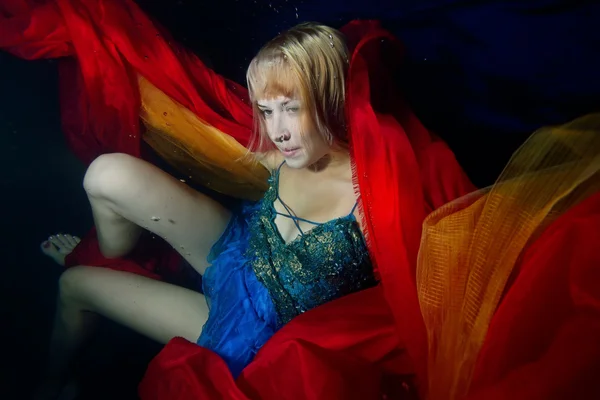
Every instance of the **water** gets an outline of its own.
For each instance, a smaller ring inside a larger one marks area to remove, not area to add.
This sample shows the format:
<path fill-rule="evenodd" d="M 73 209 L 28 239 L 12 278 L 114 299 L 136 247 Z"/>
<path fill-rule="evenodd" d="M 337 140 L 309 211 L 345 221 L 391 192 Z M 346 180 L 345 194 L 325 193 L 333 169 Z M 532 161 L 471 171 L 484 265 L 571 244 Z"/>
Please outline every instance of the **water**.
<path fill-rule="evenodd" d="M 334 1 L 324 10 L 321 0 L 289 2 L 273 1 L 270 9 L 265 2 L 206 2 L 152 2 L 144 0 L 141 5 L 159 18 L 177 40 L 191 39 L 185 43 L 204 59 L 208 53 L 213 61 L 206 63 L 228 77 L 243 83 L 246 65 L 261 45 L 280 31 L 302 20 L 317 20 L 338 27 L 351 18 L 383 17 L 385 26 L 404 41 L 407 47 L 407 64 L 399 80 L 418 116 L 450 143 L 467 172 L 481 186 L 492 183 L 511 153 L 535 128 L 546 124 L 561 123 L 587 112 L 596 111 L 600 81 L 595 78 L 600 64 L 594 44 L 600 35 L 594 25 L 592 5 L 582 6 L 570 16 L 561 17 L 560 12 L 529 14 L 506 9 L 492 15 L 487 4 L 440 8 L 433 13 L 435 1 L 422 2 L 412 1 L 403 6 L 383 1 Z M 2 142 L 0 149 L 0 241 L 2 277 L 0 281 L 0 341 L 3 345 L 2 367 L 0 371 L 0 399 L 22 400 L 34 383 L 44 354 L 54 308 L 56 285 L 61 269 L 39 251 L 39 244 L 53 233 L 85 234 L 93 224 L 82 182 L 85 169 L 65 145 L 60 126 L 56 66 L 54 62 L 20 60 L 0 51 L 0 131 Z M 106 322 L 83 358 L 79 368 L 84 382 L 84 399 L 135 399 L 136 388 L 148 362 L 160 347 L 136 334 Z M 570 32 L 583 32 L 587 22 L 592 29 L 578 37 Z M 417 5 L 424 10 L 414 15 L 409 12 Z M 393 4 L 393 9 L 384 8 L 384 3 Z"/>
<path fill-rule="evenodd" d="M 0 341 L 3 345 L 3 360 L 0 372 L 0 398 L 10 400 L 24 400 L 34 384 L 42 363 L 50 331 L 60 267 L 40 252 L 39 246 L 49 235 L 57 233 L 86 234 L 92 225 L 92 217 L 82 185 L 85 167 L 66 146 L 60 129 L 56 67 L 53 62 L 20 60 L 0 51 L 0 131 L 2 139 L 0 154 L 0 208 L 2 215 L 0 234 L 1 267 L 4 275 L 0 281 Z M 157 352 L 158 346 L 134 333 L 107 322 L 84 354 L 79 369 L 84 385 L 83 399 L 135 399 L 137 386 L 151 357 Z"/>

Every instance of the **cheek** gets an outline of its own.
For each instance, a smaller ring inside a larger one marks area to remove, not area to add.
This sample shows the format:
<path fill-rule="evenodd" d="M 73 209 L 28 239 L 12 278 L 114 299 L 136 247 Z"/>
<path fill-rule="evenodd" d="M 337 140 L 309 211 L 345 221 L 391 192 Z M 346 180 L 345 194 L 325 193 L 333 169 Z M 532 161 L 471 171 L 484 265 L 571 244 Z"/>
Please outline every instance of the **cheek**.
<path fill-rule="evenodd" d="M 272 139 L 282 134 L 282 126 L 281 121 L 276 122 L 275 118 L 268 118 L 264 120 L 265 134 L 271 139 Z"/>
<path fill-rule="evenodd" d="M 282 122 L 284 126 L 291 134 L 296 135 L 300 135 L 302 132 L 302 125 L 300 119 L 300 118 L 293 116 L 286 116 L 282 118 Z"/>
<path fill-rule="evenodd" d="M 267 134 L 267 135 L 271 136 L 273 132 L 273 124 L 271 120 L 269 119 L 265 119 L 263 120 L 265 131 Z"/>

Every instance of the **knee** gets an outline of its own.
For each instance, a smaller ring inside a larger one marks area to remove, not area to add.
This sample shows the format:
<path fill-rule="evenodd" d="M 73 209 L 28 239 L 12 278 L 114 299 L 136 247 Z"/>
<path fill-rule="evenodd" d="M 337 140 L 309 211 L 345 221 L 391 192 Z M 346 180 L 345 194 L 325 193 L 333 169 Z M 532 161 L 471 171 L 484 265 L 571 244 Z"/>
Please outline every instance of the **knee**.
<path fill-rule="evenodd" d="M 84 188 L 89 195 L 100 198 L 109 197 L 115 192 L 127 187 L 127 179 L 131 175 L 127 173 L 132 167 L 132 162 L 135 158 L 126 154 L 120 153 L 103 154 L 96 158 L 89 166 L 85 174 L 83 184 Z"/>
<path fill-rule="evenodd" d="M 88 279 L 87 269 L 90 267 L 76 266 L 65 270 L 62 274 L 59 279 L 58 292 L 60 303 L 79 303 L 84 302 L 86 282 Z"/>

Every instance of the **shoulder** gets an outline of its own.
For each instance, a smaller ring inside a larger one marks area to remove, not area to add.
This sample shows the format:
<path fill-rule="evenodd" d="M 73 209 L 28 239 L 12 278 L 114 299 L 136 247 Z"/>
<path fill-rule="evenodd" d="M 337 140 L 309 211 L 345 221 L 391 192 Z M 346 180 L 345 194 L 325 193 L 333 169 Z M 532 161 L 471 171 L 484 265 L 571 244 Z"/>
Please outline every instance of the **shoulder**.
<path fill-rule="evenodd" d="M 284 160 L 283 156 L 280 152 L 276 151 L 268 151 L 270 152 L 258 153 L 256 155 L 257 160 L 268 170 L 271 171 L 276 170 L 279 166 Z"/>

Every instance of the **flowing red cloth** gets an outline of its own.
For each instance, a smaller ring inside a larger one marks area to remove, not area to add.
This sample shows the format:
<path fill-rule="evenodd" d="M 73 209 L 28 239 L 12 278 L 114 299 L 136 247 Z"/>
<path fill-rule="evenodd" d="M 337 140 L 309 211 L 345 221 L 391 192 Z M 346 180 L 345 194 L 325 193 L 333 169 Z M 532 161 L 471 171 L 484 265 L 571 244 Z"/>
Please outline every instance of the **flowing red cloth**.
<path fill-rule="evenodd" d="M 313 310 L 299 317 L 279 331 L 261 350 L 255 360 L 243 372 L 235 383 L 224 362 L 214 353 L 182 339 L 176 339 L 169 343 L 150 365 L 140 388 L 140 397 L 146 400 L 211 398 L 242 399 L 381 399 L 382 389 L 387 389 L 386 375 L 398 376 L 412 373 L 412 367 L 407 354 L 401 350 L 393 321 L 380 288 L 374 288 L 348 296 Z M 396 379 L 401 391 L 401 381 Z"/>
<path fill-rule="evenodd" d="M 492 320 L 482 349 L 479 356 L 469 398 L 486 400 L 507 399 L 600 399 L 600 386 L 597 381 L 600 373 L 600 261 L 598 246 L 600 242 L 600 192 L 574 207 L 547 228 L 539 239 L 528 247 L 517 270 L 518 275 L 506 293 Z"/>
<path fill-rule="evenodd" d="M 348 81 L 348 111 L 355 180 L 362 199 L 361 210 L 366 227 L 367 241 L 383 285 L 310 311 L 277 333 L 235 383 L 217 355 L 176 338 L 151 364 L 139 391 L 144 399 L 229 398 L 277 398 L 296 399 L 377 398 L 382 392 L 397 393 L 387 377 L 414 373 L 419 388 L 426 382 L 426 339 L 414 283 L 414 269 L 423 218 L 433 209 L 474 189 L 445 144 L 427 131 L 403 103 L 393 85 L 393 74 L 403 57 L 397 41 L 373 22 L 355 22 L 344 28 L 353 49 Z M 138 74 L 215 127 L 246 144 L 251 133 L 252 119 L 244 88 L 208 70 L 201 61 L 175 43 L 131 1 L 59 0 L 50 2 L 5 0 L 0 4 L 0 47 L 24 59 L 60 58 L 62 126 L 72 150 L 86 163 L 105 152 L 123 152 L 141 157 L 140 138 Z M 587 246 L 597 239 L 599 200 L 595 197 L 560 219 L 528 250 L 519 274 L 494 317 L 473 382 L 473 397 L 482 398 L 542 398 L 590 389 L 584 375 L 598 358 L 598 322 L 591 322 L 599 313 L 597 279 L 590 267 L 599 260 Z M 161 250 L 153 254 L 137 252 L 126 260 L 106 260 L 99 254 L 93 230 L 67 261 L 71 264 L 84 264 L 131 270 L 158 278 Z"/>
<path fill-rule="evenodd" d="M 600 364 L 600 274 L 598 270 L 600 255 L 596 250 L 600 237 L 600 194 L 596 194 L 572 209 L 558 219 L 527 249 L 519 266 L 518 275 L 508 290 L 493 319 L 476 370 L 468 400 L 594 399 L 600 397 L 600 386 L 596 383 Z M 235 383 L 224 364 L 214 353 L 181 339 L 175 339 L 152 361 L 140 386 L 140 396 L 145 400 L 214 398 L 229 399 L 283 399 L 287 400 L 350 399 L 413 398 L 414 393 L 405 391 L 400 377 L 411 371 L 411 361 L 395 342 L 394 321 L 389 317 L 380 287 L 337 300 L 303 315 L 290 322 L 267 343 Z M 342 318 L 347 312 L 352 318 Z"/>
<path fill-rule="evenodd" d="M 67 268 L 79 265 L 102 267 L 129 272 L 148 277 L 154 279 L 161 280 L 167 277 L 176 277 L 181 264 L 181 258 L 165 241 L 150 235 L 142 235 L 138 244 L 132 252 L 125 257 L 117 258 L 107 258 L 102 255 L 98 243 L 97 233 L 94 226 L 82 240 L 72 253 L 68 255 L 65 261 Z"/>
<path fill-rule="evenodd" d="M 246 90 L 212 72 L 201 61 L 172 42 L 132 1 L 64 0 L 40 4 L 21 0 L 8 0 L 0 26 L 0 47 L 26 59 L 74 56 L 64 61 L 61 70 L 62 116 L 65 133 L 73 150 L 88 162 L 101 153 L 118 151 L 140 156 L 139 96 L 136 80 L 137 74 L 142 75 L 162 91 L 197 114 L 200 118 L 245 144 L 249 138 L 252 125 L 251 110 L 246 102 Z M 415 364 L 415 370 L 420 380 L 425 378 L 426 339 L 418 305 L 414 280 L 414 268 L 420 237 L 421 223 L 429 211 L 474 189 L 446 145 L 428 132 L 401 101 L 394 87 L 393 73 L 402 60 L 402 50 L 394 37 L 373 22 L 354 22 L 344 28 L 353 51 L 350 65 L 347 101 L 355 180 L 362 199 L 361 207 L 369 248 L 383 283 L 383 291 Z M 93 265 L 98 263 L 98 252 L 85 250 L 98 248 L 93 243 L 80 247 L 67 259 L 69 265 L 80 264 Z M 121 266 L 129 270 L 136 267 L 129 262 Z"/>
<path fill-rule="evenodd" d="M 77 156 L 88 163 L 99 155 L 108 152 L 120 152 L 140 156 L 139 94 L 136 74 L 140 74 L 172 98 L 200 116 L 205 121 L 233 137 L 243 144 L 247 143 L 253 126 L 251 109 L 242 100 L 246 89 L 212 72 L 195 56 L 180 47 L 132 1 L 72 0 L 38 1 L 32 0 L 3 0 L 0 4 L 0 48 L 24 59 L 60 58 L 60 86 L 63 129 L 69 144 Z"/>

